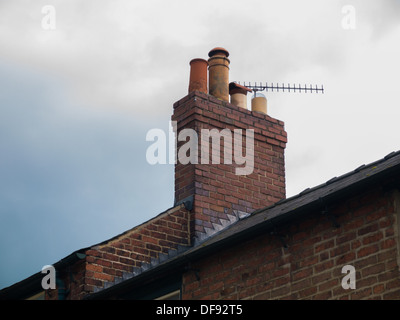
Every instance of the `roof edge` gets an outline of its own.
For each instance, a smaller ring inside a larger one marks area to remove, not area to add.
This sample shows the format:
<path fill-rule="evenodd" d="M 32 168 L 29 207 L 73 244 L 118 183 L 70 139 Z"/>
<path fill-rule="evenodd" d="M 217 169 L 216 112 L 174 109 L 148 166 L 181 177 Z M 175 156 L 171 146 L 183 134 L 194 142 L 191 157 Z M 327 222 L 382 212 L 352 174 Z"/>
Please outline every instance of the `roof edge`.
<path fill-rule="evenodd" d="M 6 300 L 25 299 L 43 290 L 41 283 L 44 276 L 44 274 L 40 271 L 10 286 L 4 288 L 0 290 L 0 300 Z M 86 256 L 85 252 L 90 248 L 83 248 L 72 253 L 64 258 L 53 264 L 53 266 L 56 270 L 60 270 L 67 266 L 71 265 L 80 260 L 84 260 Z"/>

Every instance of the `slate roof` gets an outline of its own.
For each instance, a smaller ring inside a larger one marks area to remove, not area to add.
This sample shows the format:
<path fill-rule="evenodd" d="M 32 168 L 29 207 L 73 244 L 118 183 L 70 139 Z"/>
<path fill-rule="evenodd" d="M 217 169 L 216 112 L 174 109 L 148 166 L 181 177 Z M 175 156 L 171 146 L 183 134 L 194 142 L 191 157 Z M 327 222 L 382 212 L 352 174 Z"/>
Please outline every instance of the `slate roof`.
<path fill-rule="evenodd" d="M 203 247 L 222 241 L 240 233 L 256 227 L 260 228 L 273 227 L 280 223 L 288 220 L 296 215 L 296 217 L 303 211 L 307 211 L 312 207 L 323 207 L 330 202 L 347 195 L 354 190 L 363 186 L 372 185 L 384 177 L 394 177 L 396 173 L 400 176 L 400 151 L 391 153 L 382 159 L 367 165 L 363 165 L 350 172 L 338 177 L 335 177 L 322 184 L 315 187 L 306 189 L 297 195 L 280 201 L 269 207 L 257 211 L 253 213 L 248 217 L 231 226 L 202 244 Z M 400 187 L 400 181 L 397 181 L 398 185 Z M 188 251 L 193 251 L 197 248 L 194 248 Z"/>

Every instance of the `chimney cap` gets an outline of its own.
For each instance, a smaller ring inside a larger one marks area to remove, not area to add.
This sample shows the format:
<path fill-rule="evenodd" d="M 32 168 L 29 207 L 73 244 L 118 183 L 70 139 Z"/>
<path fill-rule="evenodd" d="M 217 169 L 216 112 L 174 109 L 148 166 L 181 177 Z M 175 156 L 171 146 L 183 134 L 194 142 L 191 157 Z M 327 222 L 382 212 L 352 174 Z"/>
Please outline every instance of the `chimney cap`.
<path fill-rule="evenodd" d="M 253 90 L 249 88 L 236 83 L 237 82 L 232 82 L 229 84 L 229 88 L 230 94 L 238 93 L 247 94 L 247 92 L 253 92 Z"/>
<path fill-rule="evenodd" d="M 208 66 L 208 61 L 204 59 L 200 58 L 195 58 L 191 60 L 189 64 L 191 65 L 192 63 L 197 62 L 202 62 L 207 64 Z"/>
<path fill-rule="evenodd" d="M 229 52 L 225 49 L 221 47 L 217 47 L 213 49 L 208 53 L 209 57 L 211 57 L 217 54 L 221 54 L 227 57 L 229 57 Z"/>

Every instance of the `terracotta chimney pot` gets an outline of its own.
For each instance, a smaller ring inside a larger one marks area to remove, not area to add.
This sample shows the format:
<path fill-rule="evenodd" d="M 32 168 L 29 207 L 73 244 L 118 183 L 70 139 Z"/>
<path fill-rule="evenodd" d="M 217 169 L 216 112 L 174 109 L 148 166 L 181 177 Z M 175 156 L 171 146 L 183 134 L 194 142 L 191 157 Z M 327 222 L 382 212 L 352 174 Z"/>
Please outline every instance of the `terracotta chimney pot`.
<path fill-rule="evenodd" d="M 198 58 L 197 58 L 190 61 L 190 67 L 191 65 L 190 74 L 189 87 L 188 91 L 189 93 L 193 91 L 199 91 L 207 94 L 208 93 L 207 82 L 207 70 L 208 64 L 207 60 Z"/>
<path fill-rule="evenodd" d="M 231 97 L 231 103 L 237 106 L 242 108 L 247 109 L 247 94 L 248 92 L 252 92 L 252 90 L 244 86 L 238 84 L 234 82 L 229 83 L 229 93 Z"/>
<path fill-rule="evenodd" d="M 220 47 L 216 47 L 209 52 L 209 57 L 210 57 L 208 61 L 209 65 L 209 94 L 214 96 L 219 99 L 224 101 L 229 102 L 229 68 L 230 60 L 228 59 L 229 53 L 226 49 Z"/>

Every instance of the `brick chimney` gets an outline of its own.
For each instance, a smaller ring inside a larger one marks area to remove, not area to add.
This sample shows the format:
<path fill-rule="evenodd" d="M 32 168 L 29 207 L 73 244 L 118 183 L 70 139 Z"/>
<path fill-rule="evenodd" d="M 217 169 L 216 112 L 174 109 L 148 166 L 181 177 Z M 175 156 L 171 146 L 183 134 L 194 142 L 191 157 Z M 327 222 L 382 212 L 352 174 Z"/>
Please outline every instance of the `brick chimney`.
<path fill-rule="evenodd" d="M 191 233 L 194 241 L 200 241 L 223 228 L 239 218 L 249 214 L 258 209 L 271 205 L 285 197 L 285 177 L 284 154 L 287 138 L 283 122 L 262 113 L 248 110 L 242 106 L 237 106 L 226 101 L 226 93 L 229 93 L 228 58 L 229 52 L 222 48 L 216 48 L 210 51 L 209 60 L 209 94 L 195 90 L 175 103 L 171 121 L 176 121 L 178 160 L 175 166 L 175 203 L 181 203 L 188 199 L 194 201 L 191 213 Z M 190 161 L 180 161 L 179 156 L 190 153 Z M 188 148 L 190 140 L 191 145 L 198 148 Z"/>

